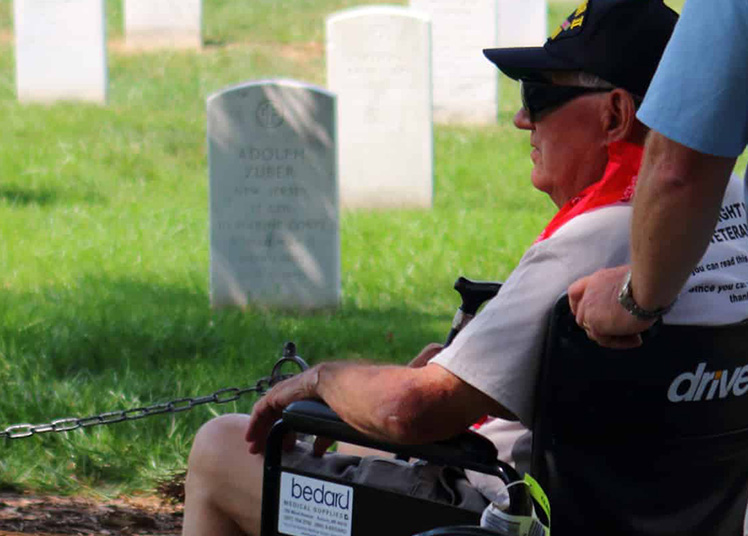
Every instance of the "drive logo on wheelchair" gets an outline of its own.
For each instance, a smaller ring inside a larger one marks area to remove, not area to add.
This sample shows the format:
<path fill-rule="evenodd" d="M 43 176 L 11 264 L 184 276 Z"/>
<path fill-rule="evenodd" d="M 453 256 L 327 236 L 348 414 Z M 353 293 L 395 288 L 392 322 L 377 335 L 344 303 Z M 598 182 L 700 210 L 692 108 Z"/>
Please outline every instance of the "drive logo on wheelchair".
<path fill-rule="evenodd" d="M 748 390 L 748 365 L 736 367 L 732 372 L 728 370 L 706 371 L 707 363 L 700 363 L 695 372 L 685 372 L 677 376 L 670 385 L 668 391 L 668 399 L 672 402 L 696 402 L 704 400 L 712 400 L 716 397 L 723 400 L 731 394 L 735 396 L 743 396 Z"/>
<path fill-rule="evenodd" d="M 353 488 L 348 486 L 283 471 L 281 479 L 278 525 L 278 532 L 295 536 L 350 536 L 352 523 Z"/>

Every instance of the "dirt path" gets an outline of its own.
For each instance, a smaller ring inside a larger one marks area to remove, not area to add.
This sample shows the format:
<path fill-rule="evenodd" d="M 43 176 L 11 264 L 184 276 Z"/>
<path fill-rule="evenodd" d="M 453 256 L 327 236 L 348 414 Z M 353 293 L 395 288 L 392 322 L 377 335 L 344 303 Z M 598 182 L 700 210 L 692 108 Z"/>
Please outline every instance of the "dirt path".
<path fill-rule="evenodd" d="M 174 536 L 180 534 L 182 523 L 182 505 L 170 504 L 157 497 L 141 497 L 102 501 L 76 497 L 45 496 L 2 493 L 0 497 L 0 536 L 13 536 L 34 534 L 39 536 L 64 535 L 81 535 Z"/>

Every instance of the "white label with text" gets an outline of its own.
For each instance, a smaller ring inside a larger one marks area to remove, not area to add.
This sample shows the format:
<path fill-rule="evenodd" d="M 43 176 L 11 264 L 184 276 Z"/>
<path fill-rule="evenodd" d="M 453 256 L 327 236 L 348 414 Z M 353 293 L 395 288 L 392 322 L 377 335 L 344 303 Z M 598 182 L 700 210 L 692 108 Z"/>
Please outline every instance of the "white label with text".
<path fill-rule="evenodd" d="M 281 483 L 279 507 L 278 532 L 292 536 L 351 536 L 353 497 L 353 488 L 335 483 L 284 472 L 281 476 Z"/>

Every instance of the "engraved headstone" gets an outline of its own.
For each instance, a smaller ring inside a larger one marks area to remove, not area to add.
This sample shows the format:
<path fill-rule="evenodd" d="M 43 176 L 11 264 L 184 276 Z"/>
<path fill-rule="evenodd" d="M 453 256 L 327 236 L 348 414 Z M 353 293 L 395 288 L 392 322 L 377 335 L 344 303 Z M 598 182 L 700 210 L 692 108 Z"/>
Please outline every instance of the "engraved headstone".
<path fill-rule="evenodd" d="M 61 100 L 75 100 L 105 103 L 107 95 L 107 68 L 104 0 L 14 0 L 14 21 L 17 95 L 20 102 L 51 102 Z"/>
<path fill-rule="evenodd" d="M 226 89 L 209 97 L 207 105 L 210 189 L 210 276 L 211 302 L 214 307 L 255 305 L 297 309 L 317 309 L 337 306 L 340 296 L 340 258 L 335 129 L 335 96 L 327 91 L 298 82 L 286 80 L 269 80 L 247 83 Z"/>
<path fill-rule="evenodd" d="M 202 0 L 125 0 L 124 11 L 126 45 L 130 48 L 148 49 L 153 48 L 200 48 L 202 44 Z"/>
<path fill-rule="evenodd" d="M 496 122 L 498 113 L 498 72 L 482 54 L 482 49 L 498 46 L 498 18 L 497 0 L 411 0 L 410 5 L 427 13 L 432 21 L 433 108 L 434 120 L 440 123 L 491 124 Z"/>
<path fill-rule="evenodd" d="M 328 88 L 338 95 L 339 126 L 338 132 L 341 206 L 349 208 L 431 207 L 433 194 L 433 153 L 429 51 L 430 45 L 430 23 L 424 14 L 402 7 L 366 7 L 347 10 L 331 15 L 327 20 L 327 64 Z"/>
<path fill-rule="evenodd" d="M 499 47 L 519 47 L 542 46 L 546 40 L 547 32 L 547 0 L 499 0 L 499 12 L 498 16 L 499 26 Z"/>

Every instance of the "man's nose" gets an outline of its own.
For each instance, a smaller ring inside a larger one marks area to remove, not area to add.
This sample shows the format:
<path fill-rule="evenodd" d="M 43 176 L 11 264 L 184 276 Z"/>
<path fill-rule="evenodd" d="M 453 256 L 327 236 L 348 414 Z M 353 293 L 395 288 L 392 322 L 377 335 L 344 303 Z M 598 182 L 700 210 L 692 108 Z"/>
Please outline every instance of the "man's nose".
<path fill-rule="evenodd" d="M 529 112 L 522 106 L 516 113 L 513 119 L 513 122 L 516 128 L 526 130 L 531 130 L 534 128 L 534 124 L 530 119 Z"/>

